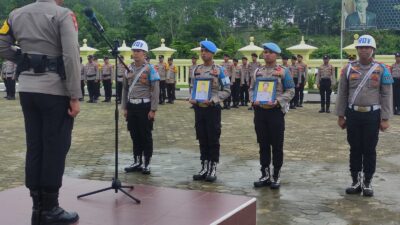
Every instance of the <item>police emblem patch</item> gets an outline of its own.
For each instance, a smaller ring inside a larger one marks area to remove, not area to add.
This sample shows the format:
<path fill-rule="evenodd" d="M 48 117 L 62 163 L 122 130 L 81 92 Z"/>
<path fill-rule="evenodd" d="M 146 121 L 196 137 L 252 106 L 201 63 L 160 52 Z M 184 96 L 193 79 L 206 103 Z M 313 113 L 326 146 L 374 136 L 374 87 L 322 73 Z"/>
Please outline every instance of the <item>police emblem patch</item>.
<path fill-rule="evenodd" d="M 5 20 L 3 25 L 0 30 L 0 35 L 8 35 L 9 31 L 10 31 L 10 27 L 7 20 Z"/>

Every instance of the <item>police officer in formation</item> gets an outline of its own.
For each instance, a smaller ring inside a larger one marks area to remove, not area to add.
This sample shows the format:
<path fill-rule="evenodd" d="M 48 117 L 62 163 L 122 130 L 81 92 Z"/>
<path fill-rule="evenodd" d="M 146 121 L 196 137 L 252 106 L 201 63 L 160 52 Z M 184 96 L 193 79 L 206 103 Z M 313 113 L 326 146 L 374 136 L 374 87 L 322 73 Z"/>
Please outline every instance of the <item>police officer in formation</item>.
<path fill-rule="evenodd" d="M 270 186 L 271 189 L 278 189 L 280 186 L 280 173 L 283 162 L 283 150 L 285 123 L 284 117 L 289 108 L 289 101 L 293 98 L 295 85 L 288 69 L 277 64 L 277 58 L 281 53 L 280 47 L 276 44 L 271 42 L 263 44 L 264 51 L 263 53 L 265 65 L 258 68 L 252 76 L 250 87 L 250 96 L 254 109 L 254 119 L 255 129 L 259 146 L 261 172 L 261 176 L 258 181 L 254 182 L 254 187 L 258 188 L 259 187 Z M 258 101 L 253 101 L 253 96 L 257 93 L 254 89 L 254 83 L 261 78 L 268 78 L 276 82 L 276 99 L 266 104 L 262 104 Z M 272 147 L 273 163 L 273 170 L 272 177 L 270 172 L 271 156 L 271 149 Z"/>
<path fill-rule="evenodd" d="M 379 130 L 384 131 L 389 127 L 389 118 L 393 115 L 392 106 L 392 87 L 393 79 L 389 71 L 384 64 L 379 63 L 374 60 L 373 55 L 376 50 L 376 44 L 374 38 L 369 35 L 362 35 L 358 40 L 356 47 L 359 59 L 348 64 L 342 71 L 339 83 L 339 87 L 336 106 L 336 113 L 338 117 L 338 125 L 343 129 L 347 129 L 347 139 L 350 146 L 350 171 L 352 179 L 352 185 L 346 189 L 346 194 L 359 194 L 362 192 L 364 196 L 373 196 L 374 193 L 371 184 L 376 166 L 376 147 L 378 142 Z"/>
<path fill-rule="evenodd" d="M 166 77 L 168 69 L 168 65 L 165 61 L 164 63 L 164 57 L 165 56 L 161 55 L 159 57 L 159 62 L 156 66 L 157 69 L 160 77 L 160 89 L 159 104 L 165 104 L 165 101 L 167 97 L 166 87 L 167 89 L 166 81 Z"/>
<path fill-rule="evenodd" d="M 232 82 L 231 89 L 231 93 L 233 105 L 232 107 L 234 108 L 238 108 L 240 99 L 240 93 L 241 75 L 241 67 L 238 63 L 238 59 L 234 58 L 233 61 L 231 79 L 231 84 Z"/>
<path fill-rule="evenodd" d="M 9 100 L 15 100 L 15 96 L 16 78 L 16 70 L 17 66 L 14 62 L 7 60 L 3 62 L 1 72 L 1 76 L 3 79 L 4 83 L 6 87 L 6 94 L 7 92 L 6 99 Z"/>
<path fill-rule="evenodd" d="M 297 87 L 300 86 L 299 79 L 299 70 L 297 66 L 297 57 L 293 55 L 291 58 L 291 64 L 289 67 L 289 71 L 293 79 L 294 83 L 296 87 L 295 92 L 295 96 L 294 97 L 290 102 L 290 109 L 296 109 L 296 106 L 299 98 L 299 94 L 298 91 L 296 91 L 298 88 Z"/>
<path fill-rule="evenodd" d="M 127 127 L 130 133 L 131 138 L 133 142 L 133 152 L 134 160 L 132 164 L 124 169 L 127 172 L 141 172 L 144 174 L 151 174 L 150 163 L 153 152 L 153 141 L 152 136 L 153 124 L 158 106 L 159 102 L 159 84 L 160 78 L 154 66 L 146 61 L 146 55 L 148 52 L 148 46 L 146 42 L 142 40 L 137 40 L 132 44 L 133 63 L 129 66 L 130 72 L 127 73 L 123 80 L 123 88 L 121 108 L 127 121 Z M 143 155 L 144 157 L 144 167 L 143 164 Z"/>
<path fill-rule="evenodd" d="M 109 63 L 109 59 L 108 57 L 104 57 L 104 63 L 101 69 L 101 73 L 100 76 L 103 84 L 105 96 L 105 100 L 102 101 L 105 102 L 111 102 L 112 90 L 112 82 L 114 75 L 115 71 L 114 69 L 114 65 L 113 65 Z"/>
<path fill-rule="evenodd" d="M 173 104 L 176 97 L 175 96 L 175 89 L 176 83 L 177 69 L 175 65 L 173 63 L 173 58 L 169 58 L 168 61 L 167 73 L 166 77 L 167 93 L 168 102 L 166 103 Z"/>
<path fill-rule="evenodd" d="M 19 62 L 18 67 L 21 72 L 19 76 L 19 95 L 25 122 L 27 150 L 26 159 L 25 181 L 33 201 L 31 224 L 35 225 L 72 224 L 79 220 L 78 214 L 65 211 L 59 206 L 58 197 L 64 171 L 66 156 L 71 145 L 71 137 L 74 120 L 80 110 L 79 100 L 82 96 L 80 88 L 80 74 L 78 28 L 75 15 L 68 9 L 60 6 L 63 1 L 59 0 L 38 0 L 33 3 L 12 11 L 0 31 L 0 57 L 15 62 Z M 14 45 L 17 40 L 20 46 L 20 53 Z"/>
<path fill-rule="evenodd" d="M 86 78 L 85 71 L 85 67 L 82 62 L 82 57 L 80 57 L 80 63 L 81 85 L 81 89 L 82 97 L 78 99 L 80 100 L 78 101 L 84 101 L 85 92 Z"/>
<path fill-rule="evenodd" d="M 215 181 L 217 179 L 216 172 L 220 156 L 220 143 L 219 141 L 221 133 L 221 104 L 230 94 L 230 83 L 229 78 L 225 74 L 224 68 L 215 64 L 213 60 L 213 57 L 217 50 L 216 46 L 213 42 L 205 40 L 205 41 L 200 42 L 201 48 L 201 57 L 204 63 L 196 67 L 193 71 L 193 76 L 192 83 L 195 84 L 196 79 L 203 78 L 211 79 L 211 98 L 203 102 L 198 102 L 194 99 L 190 99 L 190 103 L 194 105 L 195 117 L 195 122 L 196 136 L 199 142 L 200 148 L 200 152 L 201 168 L 199 172 L 193 176 L 193 180 L 205 180 L 211 182 Z"/>
<path fill-rule="evenodd" d="M 88 62 L 85 66 L 85 75 L 87 82 L 87 86 L 89 97 L 88 103 L 97 103 L 96 96 L 96 81 L 97 83 L 99 78 L 98 76 L 99 72 L 98 71 L 98 66 L 94 61 L 94 57 L 91 55 L 89 55 L 88 58 Z"/>
<path fill-rule="evenodd" d="M 316 78 L 317 87 L 318 87 L 320 91 L 321 101 L 321 108 L 319 112 L 320 113 L 330 113 L 330 98 L 332 91 L 332 89 L 336 83 L 335 72 L 335 68 L 330 64 L 329 63 L 329 59 L 330 59 L 328 55 L 323 56 L 323 64 L 319 67 L 318 72 Z"/>
<path fill-rule="evenodd" d="M 399 52 L 395 54 L 395 60 L 396 60 L 395 64 L 392 65 L 391 69 L 391 73 L 393 77 L 394 81 L 393 88 L 393 106 L 394 114 L 396 115 L 400 115 L 400 52 Z"/>
<path fill-rule="evenodd" d="M 252 53 L 251 55 L 252 59 L 252 63 L 251 61 L 249 65 L 250 67 L 250 78 L 249 83 L 250 83 L 255 71 L 257 71 L 255 70 L 261 67 L 261 63 L 259 62 L 258 61 L 258 55 L 256 53 Z M 249 110 L 253 110 L 253 107 L 251 106 L 247 109 Z"/>
<path fill-rule="evenodd" d="M 228 54 L 224 54 L 224 58 L 222 63 L 221 64 L 222 68 L 223 67 L 226 72 L 225 76 L 226 75 L 231 80 L 232 75 L 233 71 L 233 63 L 229 61 L 230 59 L 229 55 Z M 229 109 L 231 108 L 231 104 L 233 96 L 231 95 L 223 101 L 223 109 Z M 233 83 L 231 83 L 230 90 L 231 88 L 231 93 L 233 93 Z"/>
<path fill-rule="evenodd" d="M 302 55 L 298 55 L 297 58 L 298 76 L 298 82 L 296 86 L 297 87 L 296 91 L 296 95 L 299 96 L 295 99 L 297 100 L 296 105 L 296 107 L 303 107 L 304 91 L 305 84 L 307 80 L 308 76 L 308 69 L 307 65 L 303 62 L 303 57 Z"/>
<path fill-rule="evenodd" d="M 249 92 L 248 92 L 250 81 L 250 71 L 251 69 L 249 63 L 248 65 L 248 61 L 247 57 L 242 57 L 241 73 L 240 86 L 240 96 L 241 106 L 248 106 L 249 98 Z"/>
<path fill-rule="evenodd" d="M 101 87 L 101 69 L 101 64 L 99 64 L 98 59 L 96 56 L 93 56 L 93 62 L 96 64 L 97 68 L 97 78 L 95 82 L 94 89 L 94 98 L 96 102 L 101 95 L 100 89 Z"/>
<path fill-rule="evenodd" d="M 116 93 L 116 100 L 119 105 L 121 102 L 122 95 L 123 83 L 123 78 L 126 72 L 126 69 L 124 65 L 119 61 L 118 60 L 117 69 L 117 76 Z M 122 56 L 120 56 L 121 60 L 124 60 L 124 57 Z"/>
<path fill-rule="evenodd" d="M 196 56 L 192 56 L 191 58 L 192 64 L 189 68 L 189 80 L 188 78 L 189 86 L 189 94 L 191 93 L 193 86 L 192 87 L 193 72 L 196 67 L 197 67 L 197 63 L 198 57 Z"/>
<path fill-rule="evenodd" d="M 288 60 L 289 60 L 288 56 L 284 55 L 282 57 L 282 66 L 286 68 L 289 68 Z"/>

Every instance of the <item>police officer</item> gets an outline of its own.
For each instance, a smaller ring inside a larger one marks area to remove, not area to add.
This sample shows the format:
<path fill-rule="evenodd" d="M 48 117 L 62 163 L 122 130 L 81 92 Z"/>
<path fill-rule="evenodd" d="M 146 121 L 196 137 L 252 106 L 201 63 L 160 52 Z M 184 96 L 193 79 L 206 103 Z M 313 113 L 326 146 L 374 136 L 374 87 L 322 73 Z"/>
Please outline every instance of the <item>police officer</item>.
<path fill-rule="evenodd" d="M 213 57 L 217 51 L 217 47 L 213 42 L 205 40 L 200 42 L 201 48 L 201 57 L 204 63 L 198 66 L 194 69 L 192 83 L 194 84 L 195 80 L 201 78 L 211 79 L 211 98 L 203 102 L 198 102 L 194 99 L 190 99 L 190 103 L 194 105 L 196 136 L 199 141 L 200 149 L 201 170 L 193 176 L 193 180 L 205 180 L 213 183 L 217 178 L 216 174 L 217 164 L 219 162 L 220 152 L 220 143 L 219 141 L 221 133 L 221 102 L 230 96 L 230 84 L 229 77 L 225 75 L 224 68 L 214 64 Z"/>
<path fill-rule="evenodd" d="M 241 85 L 241 92 L 240 96 L 241 102 L 241 106 L 248 106 L 249 98 L 249 92 L 248 92 L 250 81 L 250 66 L 249 66 L 247 57 L 242 57 L 241 74 L 241 82 L 240 87 Z"/>
<path fill-rule="evenodd" d="M 396 60 L 395 64 L 392 65 L 391 70 L 392 75 L 394 80 L 393 89 L 393 104 L 394 114 L 396 115 L 400 115 L 400 52 L 399 52 L 395 54 L 395 60 Z"/>
<path fill-rule="evenodd" d="M 193 86 L 192 88 L 193 70 L 197 67 L 197 63 L 198 57 L 196 56 L 192 56 L 191 58 L 192 64 L 189 68 L 189 80 L 188 78 L 189 86 L 189 94 L 191 93 Z"/>
<path fill-rule="evenodd" d="M 329 59 L 330 59 L 328 55 L 324 55 L 323 60 L 324 64 L 319 67 L 318 72 L 316 78 L 317 87 L 318 87 L 320 91 L 321 101 L 321 108 L 319 112 L 320 113 L 327 112 L 325 113 L 330 113 L 330 97 L 332 92 L 332 88 L 336 83 L 335 72 L 335 68 L 330 64 L 329 63 Z"/>
<path fill-rule="evenodd" d="M 101 90 L 101 84 L 100 79 L 101 81 L 101 75 L 100 77 L 102 67 L 100 63 L 99 65 L 98 58 L 95 56 L 93 56 L 93 61 L 96 65 L 97 67 L 97 71 L 95 83 L 94 88 L 94 99 L 97 103 L 98 98 L 101 96 L 100 88 Z"/>
<path fill-rule="evenodd" d="M 2 71 L 1 71 L 4 82 L 6 86 L 7 100 L 15 100 L 15 91 L 16 81 L 15 83 L 16 77 L 16 64 L 11 61 L 7 60 L 3 63 Z"/>
<path fill-rule="evenodd" d="M 258 181 L 254 182 L 254 187 L 262 187 L 270 185 L 271 189 L 278 189 L 280 186 L 280 173 L 283 162 L 283 148 L 285 124 L 284 117 L 289 108 L 289 103 L 294 95 L 294 83 L 292 78 L 288 69 L 281 66 L 277 65 L 277 58 L 281 52 L 280 46 L 272 42 L 263 44 L 264 51 L 263 53 L 265 65 L 256 70 L 251 80 L 250 91 L 250 98 L 254 107 L 254 119 L 255 129 L 259 146 L 261 173 L 262 174 Z M 252 101 L 255 94 L 253 83 L 261 78 L 269 78 L 276 81 L 276 99 L 265 104 L 262 104 L 258 101 Z M 273 162 L 274 167 L 273 171 L 272 180 L 271 179 L 270 171 L 271 155 L 271 148 L 272 146 Z"/>
<path fill-rule="evenodd" d="M 168 69 L 168 65 L 165 61 L 164 63 L 164 57 L 165 56 L 161 55 L 159 57 L 159 62 L 156 66 L 157 69 L 160 77 L 160 90 L 159 103 L 163 105 L 164 104 L 167 96 L 166 89 L 167 88 L 166 83 L 166 77 Z"/>
<path fill-rule="evenodd" d="M 240 93 L 241 75 L 241 68 L 239 64 L 238 63 L 238 59 L 234 58 L 233 60 L 232 71 L 231 79 L 231 83 L 233 83 L 231 86 L 231 93 L 233 105 L 233 108 L 238 108 L 240 99 Z"/>
<path fill-rule="evenodd" d="M 111 102 L 112 88 L 112 82 L 114 75 L 115 71 L 114 70 L 114 66 L 109 63 L 109 59 L 108 57 L 104 57 L 104 64 L 101 69 L 101 73 L 100 76 L 103 84 L 105 96 L 105 100 L 102 101 L 105 102 Z"/>
<path fill-rule="evenodd" d="M 167 90 L 168 103 L 173 104 L 175 99 L 175 91 L 176 81 L 177 69 L 175 65 L 173 63 L 173 58 L 168 58 L 168 63 L 166 80 Z"/>
<path fill-rule="evenodd" d="M 158 106 L 159 100 L 159 84 L 160 78 L 155 68 L 145 60 L 146 55 L 148 52 L 148 46 L 146 42 L 142 40 L 138 40 L 133 43 L 132 48 L 134 62 L 129 66 L 130 72 L 124 76 L 121 108 L 123 109 L 124 115 L 127 121 L 127 126 L 133 142 L 133 147 L 134 163 L 124 169 L 127 172 L 131 172 L 140 171 L 144 174 L 150 174 L 150 163 L 153 152 L 153 141 L 152 136 L 153 124 Z M 144 168 L 143 165 L 142 155 L 144 155 Z"/>
<path fill-rule="evenodd" d="M 37 0 L 36 2 L 12 11 L 0 31 L 0 56 L 14 62 L 19 62 L 18 68 L 21 72 L 19 76 L 19 89 L 20 101 L 24 117 L 27 142 L 26 169 L 25 181 L 33 200 L 32 224 L 36 225 L 71 224 L 77 222 L 79 218 L 77 214 L 67 212 L 59 207 L 58 198 L 59 190 L 62 184 L 62 178 L 64 171 L 66 156 L 71 144 L 71 136 L 74 119 L 80 111 L 79 98 L 81 97 L 79 55 L 78 28 L 75 15 L 69 9 L 59 6 L 64 1 L 58 0 Z M 21 54 L 17 53 L 13 44 L 17 41 L 19 42 Z"/>
<path fill-rule="evenodd" d="M 288 56 L 284 55 L 282 57 L 282 66 L 286 68 L 289 68 L 288 60 L 289 60 Z"/>
<path fill-rule="evenodd" d="M 297 87 L 298 101 L 296 107 L 303 107 L 304 91 L 305 83 L 307 82 L 308 74 L 308 67 L 303 61 L 303 56 L 298 54 L 297 59 L 298 74 L 299 73 L 298 79 L 299 79 Z"/>
<path fill-rule="evenodd" d="M 126 69 L 124 65 L 119 61 L 118 60 L 117 69 L 117 76 L 116 93 L 116 99 L 118 104 L 122 103 L 121 102 L 122 95 L 123 83 L 123 78 L 126 72 Z M 124 60 L 124 57 L 122 56 L 120 56 L 121 60 Z"/>
<path fill-rule="evenodd" d="M 225 75 L 229 77 L 230 80 L 232 80 L 231 77 L 232 77 L 233 69 L 233 63 L 229 61 L 230 59 L 229 55 L 228 54 L 224 54 L 224 60 L 221 65 L 224 69 L 226 72 L 226 74 Z M 223 101 L 224 109 L 230 109 L 233 96 L 231 95 Z M 231 93 L 233 93 L 233 81 L 231 84 L 230 90 L 231 88 Z"/>
<path fill-rule="evenodd" d="M 85 67 L 82 62 L 82 57 L 80 57 L 80 61 L 81 77 L 81 87 L 82 97 L 78 99 L 80 100 L 78 101 L 84 101 L 85 91 L 85 86 L 86 78 L 85 71 Z"/>
<path fill-rule="evenodd" d="M 350 169 L 352 180 L 351 186 L 346 189 L 346 194 L 359 194 L 362 192 L 364 196 L 372 196 L 374 194 L 371 183 L 376 167 L 376 147 L 378 142 L 379 130 L 384 131 L 389 127 L 389 119 L 392 115 L 392 86 L 393 80 L 391 74 L 384 64 L 379 63 L 374 60 L 373 55 L 376 50 L 376 44 L 374 38 L 369 35 L 362 35 L 358 40 L 356 47 L 359 59 L 345 66 L 340 77 L 336 108 L 336 113 L 338 117 L 338 125 L 343 129 L 347 129 L 347 139 L 350 146 Z"/>
<path fill-rule="evenodd" d="M 261 63 L 260 63 L 256 60 L 258 60 L 258 55 L 256 53 L 252 53 L 251 55 L 252 59 L 252 62 L 250 62 L 250 81 L 248 82 L 251 82 L 251 80 L 254 74 L 255 70 L 261 67 Z M 253 107 L 251 106 L 247 109 L 249 110 L 253 110 Z"/>
<path fill-rule="evenodd" d="M 291 65 L 289 66 L 289 70 L 292 77 L 295 85 L 296 87 L 295 92 L 295 95 L 290 102 L 290 109 L 296 109 L 296 105 L 298 104 L 299 98 L 299 93 L 300 92 L 296 91 L 298 88 L 296 88 L 300 85 L 299 80 L 299 71 L 297 65 L 297 58 L 294 54 L 291 58 Z"/>
<path fill-rule="evenodd" d="M 89 55 L 88 58 L 88 62 L 85 66 L 85 75 L 87 82 L 87 86 L 89 94 L 89 100 L 86 102 L 91 103 L 97 103 L 96 96 L 96 83 L 98 80 L 98 66 L 94 61 L 94 57 L 91 55 Z"/>

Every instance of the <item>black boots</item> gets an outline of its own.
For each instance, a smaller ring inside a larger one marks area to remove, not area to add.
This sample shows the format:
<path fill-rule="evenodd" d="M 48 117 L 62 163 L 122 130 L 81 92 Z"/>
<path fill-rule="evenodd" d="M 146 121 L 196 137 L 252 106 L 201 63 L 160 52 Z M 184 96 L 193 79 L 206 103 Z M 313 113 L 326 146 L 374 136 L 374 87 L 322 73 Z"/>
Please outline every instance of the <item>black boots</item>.
<path fill-rule="evenodd" d="M 363 196 L 370 197 L 372 197 L 374 194 L 374 192 L 372 188 L 371 181 L 373 179 L 369 178 L 366 178 L 363 180 L 362 187 Z"/>
<path fill-rule="evenodd" d="M 209 161 L 208 164 L 209 164 L 208 168 L 209 168 L 207 175 L 205 179 L 205 181 L 212 182 L 213 182 L 217 179 L 216 172 L 217 166 L 217 162 L 211 161 Z"/>
<path fill-rule="evenodd" d="M 259 179 L 259 180 L 254 182 L 254 187 L 256 188 L 260 187 L 269 186 L 271 183 L 270 175 L 270 171 L 269 167 L 262 167 L 260 170 L 262 175 Z"/>
<path fill-rule="evenodd" d="M 30 195 L 32 199 L 33 203 L 32 212 L 31 221 L 31 225 L 40 225 L 40 196 L 38 191 L 30 191 Z"/>
<path fill-rule="evenodd" d="M 42 192 L 41 195 L 40 207 L 41 207 L 40 221 L 41 221 L 40 225 L 70 225 L 77 222 L 79 218 L 78 214 L 74 212 L 68 212 L 63 209 L 59 206 L 58 197 L 58 193 L 50 193 Z"/>
<path fill-rule="evenodd" d="M 355 173 L 354 172 L 351 174 L 352 178 L 352 183 L 350 187 L 346 188 L 346 194 L 360 194 L 362 192 L 361 181 L 362 178 L 360 177 L 362 176 L 361 172 Z"/>
<path fill-rule="evenodd" d="M 320 111 L 319 109 L 319 113 L 324 113 L 325 111 L 325 107 L 326 106 L 322 105 Z"/>
<path fill-rule="evenodd" d="M 208 173 L 209 167 L 209 161 L 207 160 L 201 162 L 202 167 L 200 171 L 197 174 L 193 175 L 193 180 L 197 181 L 198 180 L 204 180 L 206 177 Z"/>
<path fill-rule="evenodd" d="M 143 168 L 142 174 L 143 174 L 147 175 L 151 173 L 150 165 L 151 157 L 145 157 L 145 164 Z"/>
<path fill-rule="evenodd" d="M 326 105 L 326 110 L 325 111 L 326 113 L 330 113 L 331 112 L 330 109 L 330 105 L 328 102 Z"/>
<path fill-rule="evenodd" d="M 280 187 L 280 169 L 278 169 L 274 168 L 273 179 L 270 186 L 271 189 L 279 189 Z"/>
<path fill-rule="evenodd" d="M 133 164 L 129 166 L 124 168 L 125 172 L 129 173 L 130 172 L 139 172 L 143 170 L 142 165 L 142 157 L 140 156 L 134 156 L 134 162 Z"/>

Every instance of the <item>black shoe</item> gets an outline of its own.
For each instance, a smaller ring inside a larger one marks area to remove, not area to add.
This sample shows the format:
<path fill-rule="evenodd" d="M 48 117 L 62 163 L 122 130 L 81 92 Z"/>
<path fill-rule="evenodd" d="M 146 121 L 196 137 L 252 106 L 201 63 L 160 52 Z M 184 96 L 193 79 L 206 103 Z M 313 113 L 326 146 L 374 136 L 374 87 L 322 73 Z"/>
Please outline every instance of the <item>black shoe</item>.
<path fill-rule="evenodd" d="M 206 181 L 210 182 L 214 182 L 217 178 L 216 173 L 217 166 L 217 162 L 211 161 L 209 161 L 209 169 L 206 177 L 205 180 Z"/>
<path fill-rule="evenodd" d="M 297 108 L 293 105 L 289 105 L 291 106 L 288 108 L 292 109 L 296 109 Z"/>
<path fill-rule="evenodd" d="M 261 170 L 262 175 L 259 179 L 259 180 L 254 182 L 253 184 L 255 188 L 269 186 L 271 184 L 270 173 L 269 167 L 265 168 L 262 167 Z"/>
<path fill-rule="evenodd" d="M 360 194 L 362 192 L 361 181 L 361 176 L 362 176 L 361 172 L 357 173 L 353 173 L 352 176 L 352 183 L 350 187 L 346 188 L 346 194 Z"/>
<path fill-rule="evenodd" d="M 202 167 L 200 171 L 197 174 L 193 175 L 193 180 L 197 181 L 200 180 L 205 180 L 206 177 L 208 173 L 209 165 L 209 161 L 207 160 L 201 162 Z"/>
<path fill-rule="evenodd" d="M 323 109 L 322 107 L 319 111 L 319 113 L 324 113 L 325 111 L 324 107 Z"/>
<path fill-rule="evenodd" d="M 58 198 L 58 193 L 46 193 L 44 192 L 40 195 L 42 195 L 42 199 L 41 204 L 42 205 L 41 218 L 42 225 L 57 225 L 55 224 L 64 225 L 69 225 L 75 223 L 79 220 L 79 217 L 77 213 L 73 212 L 68 212 L 63 209 L 59 207 Z"/>
<path fill-rule="evenodd" d="M 151 158 L 150 157 L 146 158 L 148 157 L 145 157 L 145 164 L 143 168 L 142 174 L 148 175 L 151 174 L 150 163 Z"/>
<path fill-rule="evenodd" d="M 279 189 L 280 187 L 280 169 L 276 169 L 274 168 L 273 180 L 272 181 L 270 187 L 272 189 Z"/>
<path fill-rule="evenodd" d="M 140 156 L 134 156 L 134 163 L 129 166 L 124 168 L 125 172 L 129 173 L 130 172 L 141 172 L 143 170 L 142 163 L 142 157 Z"/>
<path fill-rule="evenodd" d="M 330 113 L 331 112 L 329 108 L 327 108 L 326 111 L 326 113 Z"/>
<path fill-rule="evenodd" d="M 362 186 L 361 189 L 362 187 L 363 196 L 367 197 L 371 197 L 375 194 L 374 193 L 371 183 L 371 180 L 368 181 L 364 180 L 361 186 Z"/>
<path fill-rule="evenodd" d="M 40 199 L 39 192 L 37 191 L 30 191 L 30 195 L 32 198 L 33 203 L 32 212 L 31 221 L 31 225 L 40 225 Z"/>
<path fill-rule="evenodd" d="M 302 104 L 298 104 L 297 107 L 303 107 Z"/>

